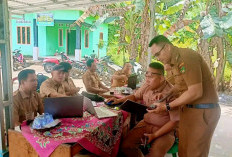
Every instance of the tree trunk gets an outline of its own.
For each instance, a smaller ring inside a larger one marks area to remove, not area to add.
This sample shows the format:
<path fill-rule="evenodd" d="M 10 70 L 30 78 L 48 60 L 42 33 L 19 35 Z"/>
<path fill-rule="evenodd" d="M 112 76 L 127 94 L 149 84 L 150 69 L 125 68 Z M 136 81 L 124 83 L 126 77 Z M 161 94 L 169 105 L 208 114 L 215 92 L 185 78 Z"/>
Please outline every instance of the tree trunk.
<path fill-rule="evenodd" d="M 155 8 L 156 0 L 151 0 L 150 3 L 150 26 L 149 41 L 147 42 L 150 42 L 155 35 L 156 37 L 156 32 L 154 27 L 155 15 Z M 148 67 L 151 61 L 152 56 L 150 47 L 148 50 L 147 65 L 146 69 Z"/>
<path fill-rule="evenodd" d="M 149 8 L 150 0 L 145 0 L 145 5 L 144 10 L 142 16 L 141 20 L 142 19 L 143 20 L 141 26 L 141 32 L 140 41 L 141 47 L 139 57 L 141 58 L 139 58 L 140 60 L 139 61 L 143 68 L 146 68 L 147 66 L 147 52 L 149 44 L 149 38 L 150 28 L 149 30 L 150 26 L 150 17 L 148 16 L 149 14 Z"/>
<path fill-rule="evenodd" d="M 220 58 L 218 66 L 216 70 L 216 79 L 215 81 L 217 90 L 222 90 L 223 88 L 223 75 L 224 59 L 225 59 L 224 56 L 224 52 L 223 39 L 220 37 L 215 37 L 215 41 L 217 41 L 217 58 Z"/>
<path fill-rule="evenodd" d="M 217 44 L 217 58 L 220 58 L 218 67 L 216 71 L 216 84 L 217 90 L 222 90 L 224 87 L 224 59 L 225 59 L 224 55 L 224 51 L 223 38 L 221 37 L 215 37 L 215 41 Z M 218 16 L 221 17 L 222 15 L 222 7 L 221 0 L 215 0 L 215 3 L 217 8 Z"/>

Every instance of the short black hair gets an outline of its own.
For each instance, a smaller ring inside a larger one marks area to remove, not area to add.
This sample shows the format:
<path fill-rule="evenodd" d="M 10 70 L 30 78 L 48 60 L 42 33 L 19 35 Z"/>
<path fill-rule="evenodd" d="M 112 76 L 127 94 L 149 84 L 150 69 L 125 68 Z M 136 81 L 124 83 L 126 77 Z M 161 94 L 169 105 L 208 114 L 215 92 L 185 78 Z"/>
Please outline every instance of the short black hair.
<path fill-rule="evenodd" d="M 67 72 L 72 69 L 72 65 L 70 63 L 66 62 L 62 62 L 58 64 L 64 67 L 64 72 Z"/>
<path fill-rule="evenodd" d="M 162 74 L 163 76 L 164 74 L 164 67 L 161 63 L 157 62 L 153 62 L 149 64 L 149 67 L 155 69 L 159 70 Z"/>
<path fill-rule="evenodd" d="M 149 46 L 150 47 L 154 44 L 162 44 L 163 43 L 173 45 L 169 40 L 169 39 L 162 35 L 157 35 L 159 36 L 156 36 L 150 41 Z"/>
<path fill-rule="evenodd" d="M 92 65 L 93 62 L 94 64 L 94 59 L 88 59 L 86 63 L 87 65 L 87 67 L 91 67 Z"/>
<path fill-rule="evenodd" d="M 20 85 L 22 80 L 27 80 L 29 74 L 35 74 L 35 70 L 31 69 L 24 69 L 26 70 L 21 70 L 23 71 L 19 72 L 18 77 L 18 79 Z"/>

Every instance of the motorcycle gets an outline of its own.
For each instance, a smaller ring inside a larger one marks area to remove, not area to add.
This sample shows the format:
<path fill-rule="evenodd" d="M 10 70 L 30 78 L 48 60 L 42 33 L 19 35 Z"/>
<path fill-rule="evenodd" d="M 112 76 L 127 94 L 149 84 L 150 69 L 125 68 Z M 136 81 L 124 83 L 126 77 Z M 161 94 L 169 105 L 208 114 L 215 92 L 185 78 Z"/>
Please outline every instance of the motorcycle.
<path fill-rule="evenodd" d="M 21 50 L 17 49 L 16 49 L 12 52 L 13 54 L 13 70 L 16 71 L 18 70 L 20 66 L 24 68 L 28 67 L 27 66 L 27 65 L 26 61 L 22 53 L 21 54 Z"/>
<path fill-rule="evenodd" d="M 80 79 L 83 74 L 87 71 L 87 67 L 86 63 L 85 63 L 81 61 L 77 61 L 72 63 L 72 67 L 73 67 L 70 73 L 70 76 L 75 79 Z"/>
<path fill-rule="evenodd" d="M 78 61 L 74 62 L 76 61 L 70 60 L 70 59 L 64 52 L 60 52 L 56 51 L 55 56 L 59 55 L 60 53 L 61 57 L 61 61 L 63 62 L 67 62 L 71 64 L 72 66 L 72 70 L 70 72 L 70 77 L 74 78 L 75 79 L 81 78 L 79 77 L 82 76 L 87 69 L 86 64 L 82 62 Z M 60 60 L 56 58 L 45 58 L 43 61 L 44 70 L 48 73 L 50 73 L 55 65 L 58 65 L 60 62 Z"/>
<path fill-rule="evenodd" d="M 108 56 L 106 56 L 100 59 L 98 64 L 97 65 L 97 72 L 100 78 L 100 80 L 104 82 L 106 84 L 104 85 L 110 86 L 111 82 L 111 77 L 113 76 L 114 72 L 121 69 L 121 67 L 114 64 L 112 60 L 110 58 L 112 57 Z"/>
<path fill-rule="evenodd" d="M 51 72 L 54 66 L 59 64 L 60 62 L 60 60 L 56 58 L 45 58 L 43 61 L 44 70 L 48 73 L 52 73 Z M 61 57 L 61 61 L 63 62 L 67 62 L 71 64 L 75 61 L 70 60 L 68 56 L 63 52 L 60 52 Z M 57 50 L 55 54 L 58 55 Z"/>

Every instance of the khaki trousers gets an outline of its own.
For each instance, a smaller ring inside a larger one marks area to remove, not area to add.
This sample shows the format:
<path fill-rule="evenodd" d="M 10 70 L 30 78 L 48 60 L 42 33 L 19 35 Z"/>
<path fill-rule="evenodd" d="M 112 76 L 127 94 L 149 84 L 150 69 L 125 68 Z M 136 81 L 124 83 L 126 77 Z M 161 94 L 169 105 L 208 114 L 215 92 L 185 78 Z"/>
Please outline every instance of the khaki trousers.
<path fill-rule="evenodd" d="M 122 144 L 122 146 L 121 150 L 123 154 L 124 155 L 128 157 L 142 157 L 144 156 L 139 148 L 139 147 L 141 143 L 141 139 L 144 138 L 144 133 L 153 133 L 159 129 L 160 128 L 158 128 L 143 121 L 140 121 L 136 126 L 136 127 L 129 132 Z M 170 132 L 170 133 L 164 135 L 156 139 L 151 143 L 151 147 L 149 152 L 150 153 L 145 156 L 147 157 L 164 157 L 168 150 L 171 148 L 175 141 L 174 132 Z"/>
<path fill-rule="evenodd" d="M 220 117 L 221 112 L 220 107 L 215 108 L 211 109 L 199 109 L 183 107 L 180 112 L 179 133 L 179 157 L 208 157 L 209 150 L 212 136 L 216 127 L 217 124 Z"/>

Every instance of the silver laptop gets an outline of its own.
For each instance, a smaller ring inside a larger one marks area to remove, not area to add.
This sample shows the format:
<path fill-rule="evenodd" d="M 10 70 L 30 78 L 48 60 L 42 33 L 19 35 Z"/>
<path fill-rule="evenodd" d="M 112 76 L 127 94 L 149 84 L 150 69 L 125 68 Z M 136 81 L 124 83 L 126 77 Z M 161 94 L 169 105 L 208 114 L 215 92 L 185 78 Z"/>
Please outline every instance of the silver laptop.
<path fill-rule="evenodd" d="M 96 106 L 95 102 L 92 101 L 86 97 L 84 97 L 84 106 L 86 107 L 84 107 L 86 110 L 87 111 L 91 114 L 96 116 L 98 119 L 105 118 L 114 117 L 118 115 L 118 114 L 113 112 L 105 107 L 102 106 L 98 107 L 93 107 Z"/>

